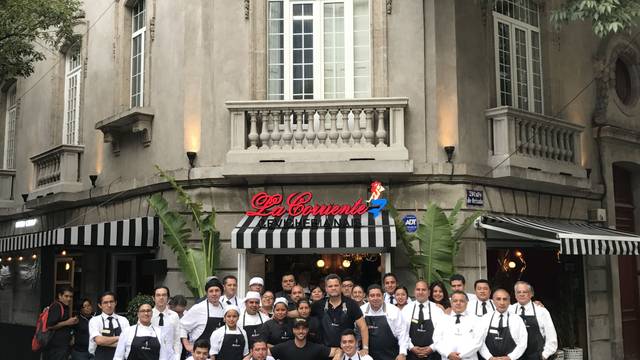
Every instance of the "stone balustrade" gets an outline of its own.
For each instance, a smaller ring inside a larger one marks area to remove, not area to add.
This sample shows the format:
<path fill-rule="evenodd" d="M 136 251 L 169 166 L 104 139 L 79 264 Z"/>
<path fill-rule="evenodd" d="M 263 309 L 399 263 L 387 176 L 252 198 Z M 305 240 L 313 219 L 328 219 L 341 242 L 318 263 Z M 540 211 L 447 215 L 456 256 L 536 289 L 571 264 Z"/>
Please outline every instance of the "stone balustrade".
<path fill-rule="evenodd" d="M 47 194 L 52 192 L 54 193 L 64 191 L 78 191 L 82 189 L 82 185 L 79 177 L 80 172 L 81 156 L 85 147 L 81 145 L 61 145 L 30 158 L 34 167 L 34 181 L 33 186 L 34 192 Z"/>
<path fill-rule="evenodd" d="M 372 99 L 281 101 L 230 101 L 226 103 L 231 115 L 231 148 L 227 155 L 227 163 L 294 162 L 310 162 L 364 160 L 408 160 L 408 152 L 404 145 L 404 112 L 409 100 L 405 98 L 377 98 Z"/>
<path fill-rule="evenodd" d="M 494 176 L 513 175 L 512 171 L 506 170 L 510 167 L 531 171 L 539 171 L 554 174 L 569 175 L 580 178 L 586 177 L 586 173 L 582 166 L 582 147 L 580 138 L 584 127 L 557 118 L 523 111 L 509 107 L 498 107 L 486 111 L 485 115 L 488 120 L 489 140 L 489 166 L 498 168 L 494 171 Z"/>

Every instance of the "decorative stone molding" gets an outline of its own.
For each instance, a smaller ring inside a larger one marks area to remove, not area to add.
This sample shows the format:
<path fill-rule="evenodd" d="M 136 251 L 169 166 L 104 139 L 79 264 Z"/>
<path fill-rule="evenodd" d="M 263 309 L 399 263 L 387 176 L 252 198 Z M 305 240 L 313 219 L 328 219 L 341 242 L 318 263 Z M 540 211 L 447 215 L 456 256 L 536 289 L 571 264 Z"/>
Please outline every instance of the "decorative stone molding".
<path fill-rule="evenodd" d="M 135 107 L 117 115 L 105 119 L 96 123 L 95 128 L 103 132 L 105 143 L 111 143 L 113 153 L 117 156 L 120 151 L 120 142 L 125 134 L 130 133 L 140 135 L 143 146 L 149 146 L 152 139 L 152 124 L 154 116 L 154 109 L 139 107 Z"/>
<path fill-rule="evenodd" d="M 16 170 L 0 169 L 0 207 L 4 207 L 3 206 L 5 202 L 13 200 L 13 191 L 15 179 Z"/>
<path fill-rule="evenodd" d="M 79 180 L 80 174 L 80 170 L 81 156 L 84 151 L 84 145 L 60 145 L 31 157 L 30 159 L 34 168 L 33 190 L 30 197 L 34 197 L 46 195 L 51 193 L 66 192 L 74 192 L 82 190 L 82 184 Z"/>
<path fill-rule="evenodd" d="M 156 21 L 155 16 L 150 19 L 149 28 L 149 32 L 150 40 L 153 42 L 155 39 L 155 23 Z"/>
<path fill-rule="evenodd" d="M 243 8 L 244 12 L 244 19 L 247 20 L 250 18 L 250 0 L 244 0 Z"/>
<path fill-rule="evenodd" d="M 389 15 L 393 14 L 392 13 L 392 0 L 386 0 L 386 13 Z"/>

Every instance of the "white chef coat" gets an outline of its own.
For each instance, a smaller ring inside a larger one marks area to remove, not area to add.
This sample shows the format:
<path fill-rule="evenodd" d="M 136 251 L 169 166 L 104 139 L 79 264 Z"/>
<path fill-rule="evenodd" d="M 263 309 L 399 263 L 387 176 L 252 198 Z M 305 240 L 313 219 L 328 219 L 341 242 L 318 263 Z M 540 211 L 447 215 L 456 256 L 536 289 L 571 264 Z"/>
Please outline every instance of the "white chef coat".
<path fill-rule="evenodd" d="M 483 316 L 482 311 L 482 305 L 483 301 L 480 300 L 476 298 L 477 299 L 471 300 L 469 301 L 467 307 L 467 311 L 478 316 Z M 491 315 L 495 310 L 495 305 L 491 299 L 488 299 L 486 302 L 487 315 Z"/>
<path fill-rule="evenodd" d="M 437 352 L 441 354 L 442 359 L 447 359 L 448 355 L 453 352 L 458 352 L 463 360 L 478 360 L 477 353 L 480 349 L 484 341 L 487 330 L 485 328 L 481 318 L 469 313 L 466 311 L 461 314 L 460 323 L 456 324 L 456 315 L 454 311 L 449 315 L 445 315 L 441 321 L 439 321 L 435 329 L 433 338 L 434 342 L 433 346 Z"/>
<path fill-rule="evenodd" d="M 125 360 L 129 355 L 132 343 L 134 339 L 134 335 L 138 337 L 149 336 L 158 338 L 160 345 L 160 353 L 159 360 L 169 360 L 173 353 L 170 342 L 162 332 L 160 328 L 152 325 L 146 326 L 143 325 L 138 322 L 136 325 L 124 329 L 120 336 L 113 360 Z"/>
<path fill-rule="evenodd" d="M 248 346 L 248 341 L 247 336 L 245 331 L 238 326 L 237 325 L 235 330 L 229 329 L 227 325 L 226 325 L 215 330 L 212 334 L 210 338 L 210 355 L 215 356 L 219 353 L 223 344 L 225 332 L 230 335 L 236 335 L 241 334 L 244 338 L 244 343 L 243 356 L 245 356 L 249 353 Z"/>
<path fill-rule="evenodd" d="M 124 317 L 116 314 L 108 315 L 103 313 L 90 319 L 88 327 L 89 327 L 89 345 L 88 349 L 91 354 L 95 354 L 95 352 L 97 345 L 95 342 L 95 336 L 102 336 L 102 330 L 107 328 L 109 326 L 108 317 L 111 316 L 113 317 L 112 322 L 114 330 L 115 329 L 121 326 L 123 331 L 130 326 L 128 320 Z"/>
<path fill-rule="evenodd" d="M 180 357 L 182 349 L 182 344 L 180 338 L 180 319 L 177 313 L 167 307 L 165 309 L 162 313 L 163 317 L 164 326 L 159 326 L 160 315 L 159 317 L 160 312 L 155 306 L 153 310 L 151 322 L 156 328 L 161 328 L 166 337 L 171 343 L 172 354 L 171 359 L 176 360 L 180 360 Z"/>
<path fill-rule="evenodd" d="M 240 310 L 243 310 L 245 306 L 244 301 L 244 299 L 240 298 L 236 295 L 230 298 L 227 298 L 226 295 L 222 295 L 220 299 L 220 301 L 223 305 L 224 306 L 229 305 L 233 305 L 237 306 Z"/>
<path fill-rule="evenodd" d="M 526 327 L 520 316 L 515 316 L 507 310 L 503 314 L 503 327 L 508 325 L 511 336 L 516 344 L 516 348 L 512 352 L 507 355 L 510 359 L 518 359 L 523 355 L 527 347 L 528 335 Z M 489 332 L 489 326 L 497 328 L 499 324 L 501 312 L 496 311 L 491 314 L 488 314 L 481 319 L 485 322 L 485 327 Z M 479 354 L 486 359 L 493 357 L 486 345 L 484 341 Z"/>
<path fill-rule="evenodd" d="M 557 339 L 557 335 L 550 313 L 543 307 L 536 305 L 530 301 L 530 302 L 524 305 L 520 305 L 519 303 L 512 304 L 509 309 L 509 312 L 519 315 L 521 314 L 521 306 L 524 306 L 525 310 L 525 316 L 530 316 L 534 315 L 534 305 L 535 307 L 535 312 L 540 331 L 545 340 L 542 356 L 546 359 L 556 352 L 558 344 Z"/>
<path fill-rule="evenodd" d="M 181 338 L 189 338 L 192 342 L 199 338 L 206 328 L 207 318 L 207 306 L 209 309 L 209 317 L 224 318 L 224 308 L 221 302 L 218 306 L 215 306 L 207 300 L 198 303 L 194 304 L 186 314 L 180 319 L 181 327 Z"/>
<path fill-rule="evenodd" d="M 396 306 L 385 302 L 376 312 L 369 304 L 365 304 L 360 307 L 364 316 L 386 316 L 387 321 L 391 330 L 398 342 L 399 348 L 399 354 L 406 355 L 409 341 L 408 330 L 408 326 L 405 322 L 401 312 Z"/>
<path fill-rule="evenodd" d="M 408 350 L 411 350 L 414 346 L 410 337 L 410 333 L 409 332 L 411 324 L 413 320 L 417 321 L 419 318 L 420 307 L 419 309 L 420 302 L 416 300 L 410 304 L 407 304 L 402 310 L 402 315 L 406 324 L 407 324 Z M 428 320 L 431 319 L 435 328 L 438 322 L 443 320 L 442 319 L 445 315 L 443 311 L 434 303 L 428 300 L 423 303 L 424 306 L 422 310 L 423 314 L 424 320 Z M 429 307 L 430 305 L 431 317 L 430 319 L 429 312 Z M 429 347 L 433 350 L 433 344 Z"/>

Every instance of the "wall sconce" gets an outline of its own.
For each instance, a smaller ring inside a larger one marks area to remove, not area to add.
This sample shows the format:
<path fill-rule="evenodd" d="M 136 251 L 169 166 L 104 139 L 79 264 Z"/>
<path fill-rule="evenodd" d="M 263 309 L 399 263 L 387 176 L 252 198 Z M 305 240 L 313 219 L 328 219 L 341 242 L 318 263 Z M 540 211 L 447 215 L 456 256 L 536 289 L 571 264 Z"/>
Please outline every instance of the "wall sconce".
<path fill-rule="evenodd" d="M 455 146 L 445 146 L 444 149 L 447 155 L 447 162 L 450 163 L 452 162 L 452 158 L 455 151 Z"/>
<path fill-rule="evenodd" d="M 29 194 L 28 193 L 24 193 L 20 195 L 22 196 L 24 202 L 26 202 L 28 198 Z"/>
<path fill-rule="evenodd" d="M 197 152 L 191 151 L 187 151 L 186 154 L 189 161 L 190 168 L 193 168 L 195 164 L 195 161 L 197 156 Z"/>
<path fill-rule="evenodd" d="M 89 178 L 91 182 L 92 187 L 94 188 L 96 187 L 96 183 L 98 176 L 97 174 L 92 174 L 94 175 L 89 175 Z"/>

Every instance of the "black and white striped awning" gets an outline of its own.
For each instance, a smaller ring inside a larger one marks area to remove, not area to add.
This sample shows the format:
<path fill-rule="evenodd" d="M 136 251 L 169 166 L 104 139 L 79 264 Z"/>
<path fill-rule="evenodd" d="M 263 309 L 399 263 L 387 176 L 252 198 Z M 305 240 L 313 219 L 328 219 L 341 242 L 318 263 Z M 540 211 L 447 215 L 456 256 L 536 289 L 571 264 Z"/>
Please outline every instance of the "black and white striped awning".
<path fill-rule="evenodd" d="M 158 218 L 152 217 L 141 217 L 129 219 L 55 229 L 52 230 L 0 238 L 0 253 L 39 248 L 47 246 L 63 246 L 68 247 L 79 246 L 142 248 L 153 248 L 158 246 L 161 233 L 161 226 Z"/>
<path fill-rule="evenodd" d="M 371 248 L 387 248 L 396 246 L 396 232 L 394 220 L 388 213 L 384 212 L 375 219 L 372 214 L 367 213 L 363 215 L 309 216 L 290 217 L 284 216 L 279 218 L 269 217 L 256 217 L 246 216 L 240 221 L 231 234 L 231 248 L 246 249 L 324 249 Z"/>
<path fill-rule="evenodd" d="M 563 222 L 559 220 L 536 219 L 517 217 L 486 215 L 476 220 L 476 226 L 487 230 L 489 238 L 495 235 L 503 239 L 526 239 L 545 242 L 560 248 L 560 253 L 566 255 L 640 255 L 640 236 L 583 222 Z"/>

